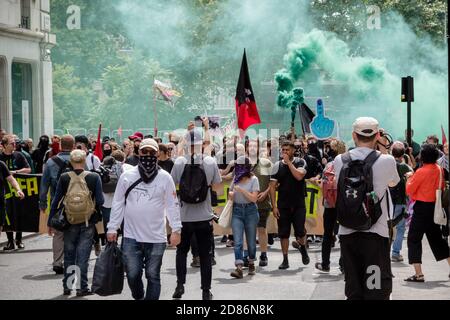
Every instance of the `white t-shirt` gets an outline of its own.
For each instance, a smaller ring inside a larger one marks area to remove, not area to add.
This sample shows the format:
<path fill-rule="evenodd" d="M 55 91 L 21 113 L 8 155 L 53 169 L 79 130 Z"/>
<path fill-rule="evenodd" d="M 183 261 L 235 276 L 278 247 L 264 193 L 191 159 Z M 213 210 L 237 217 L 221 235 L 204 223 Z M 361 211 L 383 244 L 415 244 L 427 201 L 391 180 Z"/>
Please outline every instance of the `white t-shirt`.
<path fill-rule="evenodd" d="M 389 218 L 393 216 L 393 206 L 391 197 L 387 195 L 389 184 L 397 185 L 400 180 L 400 178 L 397 171 L 395 159 L 390 155 L 384 155 L 382 154 L 374 164 L 372 168 L 373 170 L 373 182 L 374 190 L 378 198 L 382 200 L 381 205 L 382 211 L 382 215 L 374 225 L 369 230 L 363 231 L 355 230 L 340 226 L 339 229 L 339 235 L 347 235 L 356 232 L 367 232 L 376 233 L 383 237 L 389 238 L 389 232 L 387 222 Z M 359 147 L 350 151 L 350 153 L 352 160 L 363 160 L 374 150 L 366 147 Z M 343 165 L 341 155 L 338 155 L 334 161 L 334 166 L 336 174 L 336 181 L 339 181 L 339 175 Z M 389 207 L 390 211 L 388 216 L 387 200 L 389 203 Z"/>
<path fill-rule="evenodd" d="M 177 231 L 181 230 L 182 226 L 180 218 L 180 209 L 175 187 L 175 185 L 170 174 L 163 170 L 159 170 L 158 174 L 152 182 L 148 184 L 141 182 L 131 191 L 125 205 L 125 194 L 129 187 L 140 178 L 138 167 L 134 167 L 133 169 L 123 172 L 118 182 L 113 201 L 110 219 L 108 226 L 108 233 L 114 233 L 120 226 L 124 219 L 124 237 L 136 240 L 137 242 L 152 243 L 167 243 L 166 228 L 166 217 L 169 222 L 169 224 L 173 231 Z"/>
<path fill-rule="evenodd" d="M 89 153 L 89 154 L 86 158 L 86 165 L 89 171 L 97 170 L 101 166 L 101 162 L 99 158 L 95 155 L 91 153 Z"/>

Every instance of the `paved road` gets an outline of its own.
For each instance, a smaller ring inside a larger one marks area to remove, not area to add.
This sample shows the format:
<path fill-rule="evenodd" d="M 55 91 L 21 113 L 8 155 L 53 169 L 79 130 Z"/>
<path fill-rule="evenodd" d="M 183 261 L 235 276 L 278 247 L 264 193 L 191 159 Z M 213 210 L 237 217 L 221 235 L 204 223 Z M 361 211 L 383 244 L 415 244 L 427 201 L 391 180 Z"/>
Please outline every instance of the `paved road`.
<path fill-rule="evenodd" d="M 241 280 L 233 279 L 228 275 L 233 269 L 233 251 L 220 242 L 219 236 L 216 240 L 216 251 L 217 265 L 213 267 L 213 277 L 212 290 L 215 299 L 232 300 L 264 300 L 268 299 L 281 300 L 340 300 L 344 299 L 344 282 L 338 268 L 339 249 L 333 249 L 331 258 L 333 271 L 328 275 L 320 274 L 315 271 L 313 266 L 316 261 L 320 261 L 320 244 L 310 246 L 311 263 L 306 267 L 301 264 L 301 256 L 293 247 L 290 252 L 290 269 L 282 271 L 277 269 L 282 257 L 278 240 L 269 250 L 269 265 L 263 268 L 257 267 L 257 274 L 253 276 L 246 276 Z M 91 300 L 104 299 L 132 299 L 126 281 L 124 291 L 121 295 L 104 298 L 97 296 L 78 298 L 73 296 L 69 298 L 62 296 L 62 276 L 57 276 L 51 271 L 52 254 L 50 237 L 44 235 L 25 240 L 26 250 L 13 253 L 0 253 L 0 299 L 87 299 Z M 425 239 L 424 242 L 424 271 L 427 282 L 422 284 L 406 283 L 402 280 L 413 273 L 412 268 L 405 263 L 393 263 L 394 282 L 392 298 L 396 300 L 413 299 L 435 300 L 450 299 L 450 290 L 449 267 L 445 261 L 435 262 Z M 168 249 L 165 254 L 162 269 L 162 286 L 161 299 L 170 300 L 176 284 L 175 267 L 175 249 Z M 188 267 L 188 272 L 185 299 L 201 300 L 200 279 L 200 269 Z M 91 282 L 96 257 L 92 251 L 89 278 Z"/>

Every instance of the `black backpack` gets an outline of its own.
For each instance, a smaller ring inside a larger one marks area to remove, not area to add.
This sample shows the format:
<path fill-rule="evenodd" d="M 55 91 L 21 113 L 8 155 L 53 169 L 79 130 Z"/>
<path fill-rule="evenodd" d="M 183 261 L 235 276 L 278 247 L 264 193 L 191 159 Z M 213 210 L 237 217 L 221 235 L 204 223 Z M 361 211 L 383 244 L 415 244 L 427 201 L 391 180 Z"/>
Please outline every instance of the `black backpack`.
<path fill-rule="evenodd" d="M 63 173 L 71 171 L 71 165 L 69 161 L 64 160 L 61 158 L 57 156 L 55 156 L 51 158 L 57 165 L 59 168 L 56 181 L 58 182 L 60 178 L 60 177 Z"/>
<path fill-rule="evenodd" d="M 121 174 L 122 169 L 118 163 L 114 162 L 114 164 L 110 165 L 104 165 L 100 166 L 99 170 L 102 183 L 102 189 L 105 194 L 108 193 L 114 193 L 116 189 L 119 178 Z"/>
<path fill-rule="evenodd" d="M 382 214 L 381 205 L 382 199 L 378 199 L 373 189 L 373 173 L 372 166 L 382 154 L 373 150 L 364 160 L 352 160 L 349 153 L 345 153 L 342 157 L 343 166 L 340 172 L 338 183 L 337 202 L 336 206 L 339 224 L 348 228 L 361 231 L 370 229 L 377 221 Z"/>
<path fill-rule="evenodd" d="M 195 164 L 192 158 L 191 163 L 185 165 L 183 173 L 180 180 L 179 188 L 179 192 L 180 198 L 183 202 L 191 204 L 197 204 L 202 202 L 206 200 L 208 192 L 209 187 L 207 182 L 207 178 L 204 170 L 200 164 Z"/>

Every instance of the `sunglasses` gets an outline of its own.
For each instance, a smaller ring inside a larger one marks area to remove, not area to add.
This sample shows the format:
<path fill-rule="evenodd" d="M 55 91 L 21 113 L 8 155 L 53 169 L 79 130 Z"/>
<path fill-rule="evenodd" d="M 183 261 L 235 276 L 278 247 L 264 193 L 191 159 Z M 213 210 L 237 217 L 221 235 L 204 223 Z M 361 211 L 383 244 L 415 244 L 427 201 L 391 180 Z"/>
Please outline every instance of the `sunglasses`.
<path fill-rule="evenodd" d="M 173 148 L 168 148 L 168 151 L 173 151 L 175 149 Z"/>

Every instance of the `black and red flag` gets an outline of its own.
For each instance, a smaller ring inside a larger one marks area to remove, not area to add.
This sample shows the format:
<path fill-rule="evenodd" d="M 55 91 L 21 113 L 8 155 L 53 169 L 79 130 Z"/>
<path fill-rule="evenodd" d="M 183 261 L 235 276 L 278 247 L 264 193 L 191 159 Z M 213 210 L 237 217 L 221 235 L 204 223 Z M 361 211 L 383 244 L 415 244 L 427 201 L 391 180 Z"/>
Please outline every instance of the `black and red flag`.
<path fill-rule="evenodd" d="M 244 131 L 249 127 L 256 124 L 260 124 L 261 122 L 253 92 L 251 84 L 245 50 L 244 51 L 243 59 L 242 63 L 236 93 L 236 108 L 238 128 Z"/>

